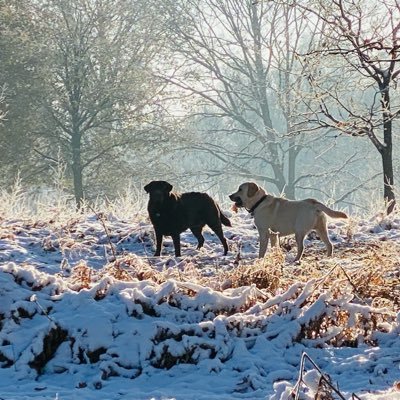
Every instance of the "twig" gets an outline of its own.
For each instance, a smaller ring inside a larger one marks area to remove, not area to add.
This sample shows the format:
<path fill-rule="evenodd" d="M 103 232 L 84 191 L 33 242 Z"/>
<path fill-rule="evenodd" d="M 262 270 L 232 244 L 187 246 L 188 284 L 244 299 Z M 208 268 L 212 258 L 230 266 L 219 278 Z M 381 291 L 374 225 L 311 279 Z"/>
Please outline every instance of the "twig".
<path fill-rule="evenodd" d="M 292 400 L 294 397 L 294 400 L 299 400 L 301 383 L 305 383 L 303 379 L 304 371 L 305 370 L 304 366 L 306 358 L 318 372 L 320 375 L 319 388 L 323 382 L 325 384 L 342 400 L 347 400 L 341 393 L 338 388 L 333 385 L 330 380 L 322 371 L 306 352 L 303 352 L 301 359 L 299 377 L 292 391 L 287 400 Z M 352 400 L 362 400 L 354 393 L 352 393 Z"/>
<path fill-rule="evenodd" d="M 344 274 L 348 281 L 352 287 L 355 293 L 355 294 L 360 301 L 366 305 L 368 305 L 366 301 L 362 299 L 358 292 L 358 290 L 354 283 L 352 281 L 350 277 L 347 273 L 343 267 L 344 266 L 339 265 L 340 268 Z"/>
<path fill-rule="evenodd" d="M 295 386 L 296 390 L 295 395 L 295 400 L 299 400 L 300 390 L 301 383 L 304 383 L 303 378 L 304 369 L 304 365 L 306 360 L 306 358 L 319 373 L 321 377 L 320 382 L 322 381 L 328 385 L 339 397 L 340 399 L 345 400 L 347 399 L 342 395 L 338 389 L 334 387 L 330 381 L 325 375 L 322 371 L 310 357 L 307 353 L 303 352 L 300 365 L 300 370 L 299 377 L 297 381 Z M 293 394 L 293 390 L 291 395 L 292 396 Z M 291 398 L 289 396 L 288 400 Z"/>
<path fill-rule="evenodd" d="M 266 294 L 259 289 L 259 288 L 256 287 L 254 288 L 257 293 L 262 297 L 267 300 L 270 300 L 268 299 L 272 298 L 272 296 L 267 294 Z"/>
<path fill-rule="evenodd" d="M 32 295 L 30 299 L 31 302 L 33 302 L 41 309 L 43 313 L 51 322 L 55 324 L 55 321 L 49 316 L 47 312 L 41 305 L 38 301 L 36 295 Z"/>
<path fill-rule="evenodd" d="M 320 285 L 324 283 L 327 279 L 333 272 L 336 268 L 340 268 L 344 274 L 346 278 L 352 287 L 355 293 L 355 295 L 363 304 L 368 305 L 367 302 L 366 303 L 364 299 L 362 299 L 358 292 L 358 290 L 354 283 L 352 282 L 350 277 L 345 270 L 342 265 L 338 264 L 335 264 L 321 279 L 320 277 L 319 283 L 316 285 L 314 290 L 316 290 Z"/>
<path fill-rule="evenodd" d="M 97 218 L 101 223 L 103 227 L 107 237 L 111 250 L 114 260 L 114 262 L 117 258 L 117 255 L 114 246 L 114 244 L 112 243 L 108 228 L 107 227 L 102 217 L 99 213 L 98 213 L 89 205 L 88 204 L 88 208 L 95 214 Z"/>
<path fill-rule="evenodd" d="M 337 264 L 335 264 L 323 277 L 319 279 L 319 281 L 316 285 L 314 289 L 314 291 L 328 279 L 328 278 L 339 265 Z"/>

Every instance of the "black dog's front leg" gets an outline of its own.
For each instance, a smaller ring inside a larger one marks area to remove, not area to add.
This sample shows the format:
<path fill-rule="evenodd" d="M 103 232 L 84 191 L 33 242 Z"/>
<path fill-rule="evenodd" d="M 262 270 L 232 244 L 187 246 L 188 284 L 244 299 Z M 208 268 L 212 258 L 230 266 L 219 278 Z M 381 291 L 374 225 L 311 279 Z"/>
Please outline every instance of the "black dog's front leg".
<path fill-rule="evenodd" d="M 172 235 L 172 237 L 175 251 L 175 255 L 176 257 L 180 257 L 181 256 L 180 239 L 180 234 L 176 234 Z"/>
<path fill-rule="evenodd" d="M 162 245 L 163 241 L 163 236 L 160 232 L 156 231 L 156 250 L 154 254 L 154 256 L 160 256 L 161 252 Z"/>

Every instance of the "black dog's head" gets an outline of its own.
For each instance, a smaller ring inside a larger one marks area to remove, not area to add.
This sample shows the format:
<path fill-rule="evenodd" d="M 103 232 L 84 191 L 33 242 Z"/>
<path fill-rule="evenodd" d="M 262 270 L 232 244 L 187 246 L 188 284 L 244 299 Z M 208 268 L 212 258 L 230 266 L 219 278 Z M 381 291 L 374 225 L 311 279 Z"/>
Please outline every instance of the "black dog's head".
<path fill-rule="evenodd" d="M 155 204 L 162 204 L 166 198 L 168 198 L 171 191 L 173 187 L 172 185 L 165 181 L 152 181 L 144 187 L 144 189 L 150 196 L 150 201 Z"/>

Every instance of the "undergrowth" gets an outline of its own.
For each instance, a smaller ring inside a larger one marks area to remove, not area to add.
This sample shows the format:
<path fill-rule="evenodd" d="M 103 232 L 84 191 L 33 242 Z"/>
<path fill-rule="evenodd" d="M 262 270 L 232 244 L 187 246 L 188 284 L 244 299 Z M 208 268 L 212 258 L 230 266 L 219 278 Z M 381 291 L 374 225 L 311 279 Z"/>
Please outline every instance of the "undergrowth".
<path fill-rule="evenodd" d="M 85 204 L 79 212 L 75 210 L 71 199 L 59 188 L 57 195 L 39 199 L 34 208 L 30 202 L 30 194 L 23 190 L 21 183 L 17 181 L 12 192 L 0 192 L 0 212 L 3 223 L 0 232 L 0 239 L 14 240 L 20 230 L 40 226 L 48 229 L 49 235 L 42 240 L 41 246 L 44 252 L 60 252 L 64 259 L 56 278 L 62 281 L 59 291 L 68 290 L 76 294 L 93 293 L 93 298 L 97 303 L 107 297 L 120 282 L 134 285 L 139 282 L 147 283 L 157 296 L 157 301 L 145 296 L 136 299 L 129 312 L 132 318 L 158 317 L 169 307 L 191 315 L 193 303 L 199 302 L 195 311 L 200 321 L 208 324 L 207 343 L 202 339 L 204 332 L 195 325 L 174 327 L 173 331 L 160 325 L 151 343 L 154 347 L 150 363 L 157 368 L 169 368 L 178 363 L 195 363 L 202 357 L 220 357 L 221 363 L 226 360 L 213 340 L 217 328 L 214 323 L 218 317 L 222 317 L 229 337 L 244 337 L 248 347 L 259 333 L 271 340 L 276 334 L 270 326 L 274 318 L 295 321 L 299 329 L 288 333 L 288 346 L 300 343 L 309 347 L 340 347 L 377 346 L 377 333 L 388 333 L 395 325 L 400 306 L 400 243 L 394 240 L 380 239 L 365 241 L 355 239 L 360 222 L 354 218 L 341 228 L 340 234 L 346 240 L 335 244 L 334 256 L 328 259 L 320 248 L 309 246 L 300 265 L 288 263 L 286 255 L 294 250 L 289 239 L 281 248 L 270 249 L 262 260 L 245 260 L 236 246 L 230 261 L 230 268 L 221 268 L 216 259 L 191 256 L 177 260 L 169 265 L 167 259 L 163 268 L 155 268 L 153 257 L 115 251 L 118 244 L 130 239 L 145 244 L 152 241 L 150 233 L 141 229 L 137 232 L 111 230 L 111 222 L 143 219 L 143 199 L 139 193 L 128 187 L 122 196 L 112 201 L 105 199 Z M 82 222 L 89 216 L 99 221 L 105 254 L 104 268 L 92 269 L 84 258 L 73 266 L 63 265 L 69 253 L 83 251 L 84 245 L 100 235 L 98 232 L 88 232 L 93 226 L 82 228 Z M 378 230 L 399 229 L 397 216 L 388 216 L 379 211 L 369 218 Z M 173 355 L 165 344 L 172 341 L 182 342 L 182 337 L 190 337 L 191 346 Z M 72 339 L 61 329 L 48 332 L 49 343 L 59 346 L 62 341 Z M 34 367 L 39 371 L 54 354 L 53 347 L 47 352 L 40 353 L 34 361 Z M 26 285 L 25 270 L 8 267 L 18 284 Z M 49 283 L 27 282 L 27 286 L 38 293 Z M 104 379 L 117 373 L 119 364 L 111 364 L 110 369 L 103 371 Z M 97 351 L 103 355 L 104 348 L 98 348 L 91 353 L 98 362 Z M 3 362 L 7 367 L 12 365 L 13 359 L 4 357 Z M 21 308 L 12 318 L 25 318 Z M 202 300 L 204 293 L 216 302 Z M 212 274 L 202 273 L 212 269 Z M 140 374 L 138 370 L 130 375 Z"/>
<path fill-rule="evenodd" d="M 2 188 L 0 191 L 0 217 L 4 220 L 30 220 L 36 223 L 42 221 L 63 224 L 67 224 L 69 221 L 78 219 L 91 212 L 104 213 L 108 215 L 112 215 L 116 218 L 123 219 L 135 218 L 138 214 L 143 212 L 145 205 L 145 193 L 133 186 L 128 186 L 121 190 L 112 200 L 106 197 L 103 197 L 90 200 L 83 200 L 81 208 L 77 209 L 74 197 L 64 186 L 62 183 L 64 179 L 64 168 L 61 166 L 54 170 L 54 178 L 50 185 L 33 189 L 26 188 L 18 175 L 14 183 L 11 188 L 7 189 Z"/>

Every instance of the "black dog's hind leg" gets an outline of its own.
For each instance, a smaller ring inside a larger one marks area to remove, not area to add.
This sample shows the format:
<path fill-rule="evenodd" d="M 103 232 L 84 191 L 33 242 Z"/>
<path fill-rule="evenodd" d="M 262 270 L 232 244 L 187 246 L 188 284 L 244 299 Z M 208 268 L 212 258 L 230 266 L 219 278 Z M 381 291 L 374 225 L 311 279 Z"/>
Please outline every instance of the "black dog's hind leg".
<path fill-rule="evenodd" d="M 172 236 L 172 238 L 173 242 L 175 251 L 175 255 L 176 257 L 180 257 L 181 255 L 180 240 L 180 236 L 179 234 L 170 235 Z"/>
<path fill-rule="evenodd" d="M 227 255 L 228 251 L 228 245 L 226 240 L 223 234 L 223 232 L 221 224 L 217 225 L 209 225 L 210 227 L 216 234 L 220 240 L 224 248 L 224 256 Z"/>
<path fill-rule="evenodd" d="M 160 256 L 161 252 L 162 245 L 163 241 L 163 235 L 160 233 L 156 231 L 156 250 L 154 254 L 154 256 Z"/>
<path fill-rule="evenodd" d="M 197 238 L 198 244 L 197 249 L 200 249 L 204 244 L 205 239 L 204 238 L 202 234 L 202 232 L 203 226 L 194 226 L 196 227 L 191 227 L 190 229 L 195 237 Z"/>

